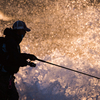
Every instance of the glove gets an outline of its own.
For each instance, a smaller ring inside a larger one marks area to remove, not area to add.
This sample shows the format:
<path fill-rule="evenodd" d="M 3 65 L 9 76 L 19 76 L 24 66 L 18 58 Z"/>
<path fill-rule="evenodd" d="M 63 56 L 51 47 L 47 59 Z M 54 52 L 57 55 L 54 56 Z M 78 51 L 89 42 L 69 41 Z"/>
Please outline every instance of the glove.
<path fill-rule="evenodd" d="M 28 65 L 30 65 L 30 67 L 36 67 L 36 64 L 31 62 L 28 62 Z"/>

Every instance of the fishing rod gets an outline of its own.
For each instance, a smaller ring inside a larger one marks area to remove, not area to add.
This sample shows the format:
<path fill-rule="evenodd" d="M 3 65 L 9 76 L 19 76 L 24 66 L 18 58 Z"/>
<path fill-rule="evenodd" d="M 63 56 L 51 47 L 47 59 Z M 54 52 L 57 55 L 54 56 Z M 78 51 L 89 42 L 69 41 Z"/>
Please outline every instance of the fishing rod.
<path fill-rule="evenodd" d="M 55 66 L 59 66 L 58 67 L 66 69 L 72 71 L 82 74 L 88 76 L 98 79 L 100 79 L 100 77 L 97 77 L 86 73 L 82 72 L 69 68 L 65 67 L 55 64 L 54 64 L 50 62 L 45 61 L 37 58 L 38 61 L 50 64 Z"/>

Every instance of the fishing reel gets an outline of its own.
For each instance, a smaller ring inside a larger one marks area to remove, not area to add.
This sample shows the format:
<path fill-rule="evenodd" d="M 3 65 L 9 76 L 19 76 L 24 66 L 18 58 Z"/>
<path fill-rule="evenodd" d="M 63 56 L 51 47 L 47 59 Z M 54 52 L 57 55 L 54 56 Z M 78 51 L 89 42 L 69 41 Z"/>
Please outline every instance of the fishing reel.
<path fill-rule="evenodd" d="M 28 65 L 31 67 L 36 67 L 36 64 L 32 62 L 28 62 Z"/>

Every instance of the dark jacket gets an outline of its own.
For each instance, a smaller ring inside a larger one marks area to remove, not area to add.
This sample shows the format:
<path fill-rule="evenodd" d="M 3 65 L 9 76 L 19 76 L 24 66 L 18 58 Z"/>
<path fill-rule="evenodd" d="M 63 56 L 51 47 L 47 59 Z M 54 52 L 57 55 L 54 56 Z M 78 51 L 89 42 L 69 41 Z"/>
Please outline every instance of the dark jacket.
<path fill-rule="evenodd" d="M 27 59 L 31 59 L 31 55 L 30 54 L 22 53 L 20 52 L 20 48 L 19 43 L 21 42 L 21 38 L 20 40 L 16 33 L 13 33 L 15 32 L 11 29 L 7 29 L 4 31 L 4 35 L 6 35 L 5 38 L 4 48 L 2 49 L 5 49 L 5 52 L 7 56 L 6 57 L 5 61 L 3 62 L 5 62 L 4 65 L 4 69 L 11 74 L 17 73 L 18 72 L 20 67 L 22 66 L 22 67 L 27 65 L 28 64 Z"/>

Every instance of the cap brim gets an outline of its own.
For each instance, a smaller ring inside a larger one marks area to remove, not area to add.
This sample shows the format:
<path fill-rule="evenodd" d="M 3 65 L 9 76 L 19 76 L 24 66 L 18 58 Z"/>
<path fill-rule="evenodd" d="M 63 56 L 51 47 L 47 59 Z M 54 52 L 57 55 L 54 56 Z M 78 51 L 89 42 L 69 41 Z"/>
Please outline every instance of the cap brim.
<path fill-rule="evenodd" d="M 28 28 L 25 28 L 24 30 L 30 32 L 28 31 L 32 31 Z"/>

